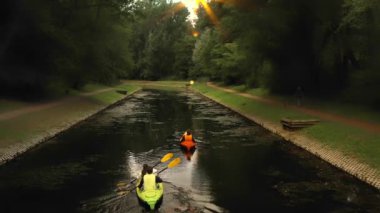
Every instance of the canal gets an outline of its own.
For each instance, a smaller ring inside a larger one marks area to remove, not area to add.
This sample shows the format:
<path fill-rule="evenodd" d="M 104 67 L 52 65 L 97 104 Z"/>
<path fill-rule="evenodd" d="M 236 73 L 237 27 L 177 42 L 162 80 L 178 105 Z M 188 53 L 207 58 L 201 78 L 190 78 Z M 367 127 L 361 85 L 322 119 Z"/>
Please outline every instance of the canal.
<path fill-rule="evenodd" d="M 174 153 L 174 157 L 181 157 L 182 163 L 159 174 L 164 181 L 165 192 L 160 212 L 328 212 L 380 212 L 380 192 L 285 141 L 237 114 L 211 101 L 189 91 L 171 91 L 146 89 L 135 94 L 116 106 L 100 113 L 28 152 L 11 162 L 0 167 L 0 212 L 142 212 L 134 191 L 118 197 L 118 184 L 128 182 L 139 175 L 144 163 L 153 164 L 161 159 L 166 153 Z M 196 151 L 192 154 L 182 152 L 177 141 L 187 128 L 191 128 L 198 143 Z M 156 169 L 164 168 L 168 163 L 161 163 Z"/>

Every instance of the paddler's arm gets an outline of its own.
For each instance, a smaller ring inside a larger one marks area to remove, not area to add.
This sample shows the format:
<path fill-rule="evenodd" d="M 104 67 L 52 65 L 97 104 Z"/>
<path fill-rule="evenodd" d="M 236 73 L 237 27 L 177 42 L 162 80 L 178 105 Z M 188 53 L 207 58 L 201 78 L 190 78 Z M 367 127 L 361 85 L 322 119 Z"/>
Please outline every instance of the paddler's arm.
<path fill-rule="evenodd" d="M 156 176 L 156 183 L 159 183 L 163 182 L 161 178 L 158 176 Z"/>

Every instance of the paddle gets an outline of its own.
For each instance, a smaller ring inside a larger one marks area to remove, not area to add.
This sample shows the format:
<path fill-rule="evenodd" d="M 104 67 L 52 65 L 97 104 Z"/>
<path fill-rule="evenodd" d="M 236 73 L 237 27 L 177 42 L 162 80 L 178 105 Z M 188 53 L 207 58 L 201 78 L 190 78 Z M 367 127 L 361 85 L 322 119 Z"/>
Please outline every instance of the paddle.
<path fill-rule="evenodd" d="M 102 201 L 101 206 L 107 205 L 110 203 L 114 202 L 127 195 L 128 195 L 128 192 L 130 192 L 136 189 L 137 187 L 138 186 L 134 186 L 134 187 L 130 189 L 126 189 L 122 191 L 117 192 L 117 194 L 110 197 Z M 170 162 L 166 168 L 164 168 L 157 173 L 157 174 L 161 173 L 167 169 L 170 168 L 172 168 L 178 165 L 181 161 L 181 159 L 180 158 L 176 158 Z M 156 167 L 159 163 L 168 161 L 169 159 L 173 157 L 173 153 L 167 153 L 159 162 L 155 164 Z M 136 179 L 129 182 L 131 183 L 135 181 L 136 181 Z M 126 184 L 125 182 L 124 185 Z M 120 187 L 119 185 L 118 187 Z"/>
<path fill-rule="evenodd" d="M 176 166 L 180 163 L 181 163 L 181 158 L 178 157 L 176 158 L 170 162 L 166 168 L 164 168 L 157 173 L 157 175 L 161 173 L 167 169 L 168 169 L 172 168 Z"/>
<path fill-rule="evenodd" d="M 170 162 L 167 167 L 164 168 L 160 170 L 157 174 L 157 175 L 161 173 L 167 169 L 168 169 L 172 168 L 176 166 L 180 163 L 181 163 L 181 157 L 180 159 L 179 157 L 175 159 Z M 130 192 L 134 191 L 137 187 L 138 186 L 134 186 L 134 187 L 128 190 L 128 192 Z M 125 193 L 122 194 L 118 194 L 121 196 L 118 198 L 121 198 L 127 195 L 127 190 Z"/>
<path fill-rule="evenodd" d="M 157 163 L 152 166 L 152 168 L 153 168 L 159 164 L 167 161 L 173 157 L 173 153 L 169 153 L 165 155 L 161 158 L 161 160 L 157 162 Z M 117 182 L 117 187 L 125 187 L 123 186 L 131 184 L 137 180 L 137 178 L 135 178 L 128 183 L 128 184 L 122 181 L 118 183 Z"/>

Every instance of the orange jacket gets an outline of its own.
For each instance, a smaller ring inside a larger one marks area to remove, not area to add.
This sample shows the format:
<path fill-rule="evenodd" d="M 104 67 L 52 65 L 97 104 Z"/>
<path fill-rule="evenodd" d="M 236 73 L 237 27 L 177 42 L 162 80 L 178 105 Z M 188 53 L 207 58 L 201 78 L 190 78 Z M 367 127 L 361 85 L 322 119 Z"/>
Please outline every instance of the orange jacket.
<path fill-rule="evenodd" d="M 184 140 L 187 141 L 193 141 L 193 139 L 192 135 L 189 135 L 185 134 L 184 136 Z"/>
<path fill-rule="evenodd" d="M 193 138 L 192 134 L 188 135 L 189 134 L 184 133 L 180 140 L 180 142 L 187 141 L 191 142 L 195 142 L 194 138 Z"/>

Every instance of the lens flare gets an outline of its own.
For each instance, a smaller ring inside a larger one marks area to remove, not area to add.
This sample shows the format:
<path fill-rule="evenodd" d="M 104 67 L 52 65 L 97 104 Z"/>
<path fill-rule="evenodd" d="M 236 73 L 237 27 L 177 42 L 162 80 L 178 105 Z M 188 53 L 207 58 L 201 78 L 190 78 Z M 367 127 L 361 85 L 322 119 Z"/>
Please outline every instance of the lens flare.
<path fill-rule="evenodd" d="M 213 24 L 216 25 L 218 24 L 218 20 L 215 14 L 209 5 L 207 0 L 181 0 L 181 1 L 185 6 L 189 12 L 190 14 L 188 17 L 193 27 L 194 27 L 197 20 L 198 20 L 198 16 L 197 13 L 200 6 L 200 5 L 203 7 L 210 19 Z M 196 37 L 194 34 L 192 35 L 195 37 Z"/>
<path fill-rule="evenodd" d="M 194 28 L 196 22 L 198 18 L 197 13 L 197 9 L 198 11 L 199 5 L 198 0 L 181 0 L 181 1 L 185 6 L 190 14 L 189 14 L 188 18 Z"/>

